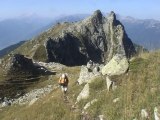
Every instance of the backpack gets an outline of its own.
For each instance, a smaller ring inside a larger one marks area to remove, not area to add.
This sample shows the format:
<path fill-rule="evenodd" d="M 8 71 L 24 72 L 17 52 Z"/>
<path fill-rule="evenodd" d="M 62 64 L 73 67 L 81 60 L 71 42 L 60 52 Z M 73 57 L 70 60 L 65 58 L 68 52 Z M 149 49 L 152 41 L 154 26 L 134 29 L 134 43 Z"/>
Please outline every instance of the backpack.
<path fill-rule="evenodd" d="M 68 85 L 68 78 L 66 77 L 64 78 L 60 77 L 59 82 L 59 84 L 64 85 Z"/>

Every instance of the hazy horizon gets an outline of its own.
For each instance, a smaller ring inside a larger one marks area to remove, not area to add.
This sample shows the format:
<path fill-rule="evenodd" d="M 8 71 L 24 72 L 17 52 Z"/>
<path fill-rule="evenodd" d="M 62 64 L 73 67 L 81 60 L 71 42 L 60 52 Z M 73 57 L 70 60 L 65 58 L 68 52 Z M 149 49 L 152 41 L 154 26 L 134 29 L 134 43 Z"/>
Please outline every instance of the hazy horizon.
<path fill-rule="evenodd" d="M 21 17 L 28 16 L 37 16 L 47 18 L 54 18 L 60 16 L 64 16 L 76 14 L 92 14 L 95 10 L 99 9 L 103 12 L 105 13 L 109 13 L 110 11 L 114 11 L 114 12 L 123 16 L 129 16 L 140 19 L 153 19 L 160 20 L 160 14 L 159 16 L 160 6 L 159 8 L 160 1 L 158 0 L 154 0 L 154 2 L 149 0 L 143 0 L 139 1 L 137 0 L 131 1 L 123 0 L 119 1 L 115 0 L 116 1 L 110 0 L 103 0 L 99 1 L 95 0 L 83 0 L 79 1 L 71 0 L 65 1 L 67 0 L 44 0 L 29 0 L 25 1 L 19 0 L 6 0 L 4 1 L 0 1 L 0 20 L 4 20 L 5 19 Z"/>

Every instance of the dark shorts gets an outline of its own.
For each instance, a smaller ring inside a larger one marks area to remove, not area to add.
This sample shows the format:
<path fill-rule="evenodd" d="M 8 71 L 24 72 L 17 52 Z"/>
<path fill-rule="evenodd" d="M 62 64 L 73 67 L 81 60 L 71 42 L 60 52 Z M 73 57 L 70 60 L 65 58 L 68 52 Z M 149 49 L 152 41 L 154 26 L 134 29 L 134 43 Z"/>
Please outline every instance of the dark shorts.
<path fill-rule="evenodd" d="M 69 85 L 63 84 L 59 84 L 60 86 L 67 87 Z"/>

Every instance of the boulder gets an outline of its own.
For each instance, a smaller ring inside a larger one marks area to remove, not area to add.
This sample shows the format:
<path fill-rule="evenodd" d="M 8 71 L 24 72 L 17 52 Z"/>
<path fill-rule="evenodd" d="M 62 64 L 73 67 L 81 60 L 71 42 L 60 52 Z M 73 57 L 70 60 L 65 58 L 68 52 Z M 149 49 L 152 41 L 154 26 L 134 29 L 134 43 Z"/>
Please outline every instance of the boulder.
<path fill-rule="evenodd" d="M 160 107 L 155 107 L 154 110 L 154 119 L 156 120 L 160 120 Z"/>
<path fill-rule="evenodd" d="M 116 103 L 120 101 L 120 98 L 115 98 L 113 101 L 113 103 Z"/>
<path fill-rule="evenodd" d="M 83 84 L 84 83 L 89 83 L 93 81 L 96 77 L 100 75 L 100 72 L 96 71 L 98 70 L 93 70 L 93 72 L 90 72 L 88 68 L 85 66 L 81 66 L 80 76 L 79 77 L 77 81 L 79 85 Z"/>
<path fill-rule="evenodd" d="M 91 101 L 86 104 L 83 109 L 85 110 L 95 103 L 96 101 L 97 103 L 97 99 L 95 99 Z"/>
<path fill-rule="evenodd" d="M 128 59 L 123 55 L 119 54 L 116 54 L 102 69 L 102 74 L 105 75 L 111 76 L 124 74 L 128 69 L 129 67 Z"/>
<path fill-rule="evenodd" d="M 80 94 L 79 94 L 77 98 L 77 102 L 82 101 L 80 100 L 87 99 L 89 96 L 89 84 L 87 83 L 84 87 Z"/>
<path fill-rule="evenodd" d="M 117 87 L 114 81 L 110 80 L 110 79 L 107 75 L 106 80 L 106 82 L 108 91 L 113 90 L 115 90 Z"/>
<path fill-rule="evenodd" d="M 149 120 L 149 114 L 147 110 L 146 109 L 142 109 L 141 112 L 141 116 L 142 120 Z"/>
<path fill-rule="evenodd" d="M 97 120 L 105 120 L 104 115 L 99 115 L 98 117 L 99 119 Z"/>

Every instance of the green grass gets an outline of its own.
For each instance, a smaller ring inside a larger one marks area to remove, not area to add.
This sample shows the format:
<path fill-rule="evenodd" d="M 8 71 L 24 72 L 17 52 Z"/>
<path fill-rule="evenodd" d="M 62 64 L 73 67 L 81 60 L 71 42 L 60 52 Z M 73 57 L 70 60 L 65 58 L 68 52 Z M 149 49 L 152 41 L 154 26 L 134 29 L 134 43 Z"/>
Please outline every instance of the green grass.
<path fill-rule="evenodd" d="M 35 120 L 80 120 L 80 116 L 82 111 L 85 104 L 95 99 L 99 100 L 92 105 L 86 110 L 88 113 L 91 119 L 97 118 L 98 115 L 103 115 L 109 120 L 131 120 L 135 118 L 141 119 L 140 115 L 141 109 L 147 109 L 151 115 L 149 120 L 153 120 L 154 118 L 153 111 L 156 106 L 160 105 L 160 77 L 159 73 L 160 69 L 159 63 L 160 56 L 160 52 L 154 52 L 152 53 L 146 53 L 139 56 L 130 61 L 130 69 L 128 73 L 120 76 L 114 76 L 111 78 L 118 82 L 118 88 L 113 91 L 107 91 L 106 86 L 105 77 L 97 77 L 93 82 L 89 84 L 90 88 L 90 95 L 88 99 L 80 101 L 77 105 L 76 111 L 71 110 L 71 106 L 76 102 L 76 98 L 83 88 L 85 84 L 78 86 L 75 83 L 78 78 L 80 70 L 80 67 L 64 67 L 62 71 L 58 71 L 59 73 L 66 72 L 69 74 L 69 80 L 70 78 L 68 97 L 69 95 L 69 103 L 65 103 L 62 99 L 63 99 L 60 89 L 57 89 L 53 91 L 48 95 L 40 99 L 34 104 L 31 106 L 26 105 L 22 106 L 17 106 L 19 105 L 8 107 L 2 110 L 0 114 L 0 118 L 6 120 L 11 120 L 17 118 L 17 119 L 30 120 L 30 119 Z M 58 79 L 60 74 L 56 74 L 51 81 L 45 80 L 40 81 L 36 84 L 35 84 L 29 89 L 38 88 L 48 85 L 46 84 L 57 84 Z M 116 103 L 112 103 L 115 98 L 119 98 L 121 100 Z"/>
<path fill-rule="evenodd" d="M 44 45 L 40 45 L 35 52 L 33 58 L 34 60 L 43 62 L 47 62 L 47 54 L 46 49 Z"/>
<path fill-rule="evenodd" d="M 51 29 L 48 29 L 48 30 L 38 35 L 38 36 L 30 40 L 28 42 L 26 42 L 15 50 L 13 51 L 13 53 L 19 53 L 25 55 L 25 56 L 32 58 L 34 55 L 35 54 L 35 58 L 37 58 L 37 57 L 42 57 L 40 55 L 42 55 L 44 58 L 41 58 L 43 61 L 45 60 L 45 55 L 44 55 L 44 51 L 43 50 L 44 48 L 42 47 L 45 43 L 48 37 L 54 38 L 60 35 L 62 32 L 63 29 L 66 29 L 69 26 L 69 23 L 58 24 L 51 28 Z M 38 55 L 38 53 L 36 55 L 35 52 L 36 50 L 40 50 L 40 51 L 36 51 L 40 53 L 40 55 Z M 40 51 L 43 51 L 41 54 Z M 39 46 L 41 46 L 39 47 Z"/>

